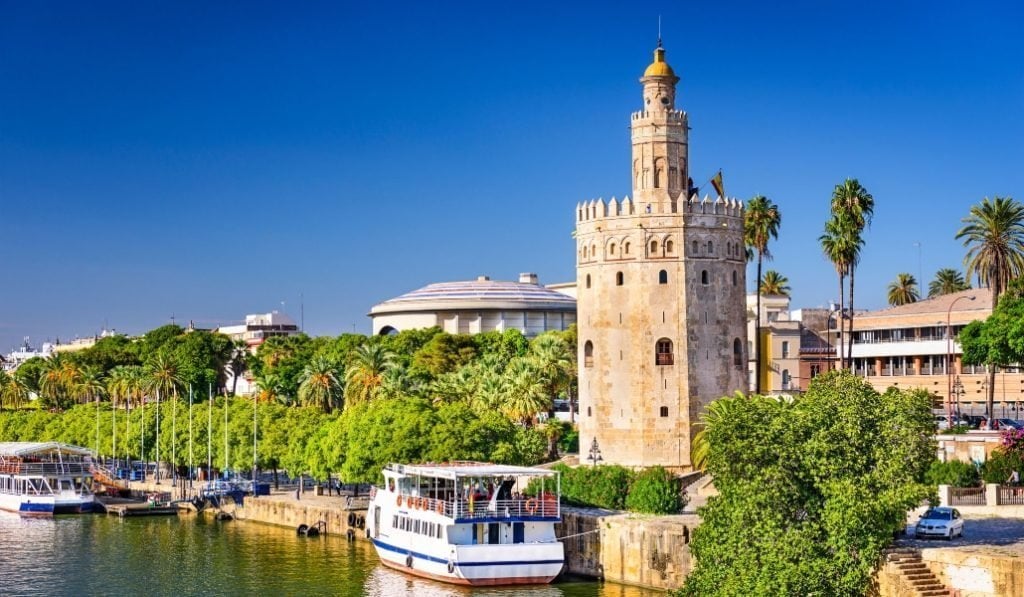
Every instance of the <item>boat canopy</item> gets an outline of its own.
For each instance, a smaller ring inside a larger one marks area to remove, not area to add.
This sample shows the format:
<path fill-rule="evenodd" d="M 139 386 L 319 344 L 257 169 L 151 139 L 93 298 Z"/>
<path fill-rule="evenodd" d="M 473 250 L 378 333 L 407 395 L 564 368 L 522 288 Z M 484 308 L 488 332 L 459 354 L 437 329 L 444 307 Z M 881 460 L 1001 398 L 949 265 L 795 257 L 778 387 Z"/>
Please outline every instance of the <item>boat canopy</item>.
<path fill-rule="evenodd" d="M 55 454 L 84 456 L 88 456 L 93 453 L 86 448 L 58 442 L 0 442 L 0 456 L 23 458 L 21 457 Z"/>
<path fill-rule="evenodd" d="M 407 465 L 391 463 L 386 470 L 405 475 L 455 480 L 463 478 L 510 477 L 514 476 L 523 477 L 550 477 L 559 475 L 557 471 L 541 468 L 473 462 L 458 462 L 454 463 Z"/>

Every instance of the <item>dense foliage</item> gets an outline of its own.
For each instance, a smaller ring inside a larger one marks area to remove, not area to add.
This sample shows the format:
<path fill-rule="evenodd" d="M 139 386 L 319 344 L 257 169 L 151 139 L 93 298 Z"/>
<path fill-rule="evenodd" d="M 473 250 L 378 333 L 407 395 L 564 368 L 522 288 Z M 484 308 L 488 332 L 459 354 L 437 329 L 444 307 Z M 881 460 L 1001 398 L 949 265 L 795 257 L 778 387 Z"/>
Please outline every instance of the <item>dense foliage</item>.
<path fill-rule="evenodd" d="M 1013 472 L 1017 471 L 1019 475 L 1024 475 L 1024 457 L 1018 452 L 1011 452 L 999 449 L 994 451 L 982 465 L 981 475 L 982 479 L 985 483 L 999 484 L 1007 484 L 1009 481 Z"/>
<path fill-rule="evenodd" d="M 463 403 L 435 405 L 418 397 L 365 403 L 342 414 L 325 414 L 313 407 L 289 407 L 273 402 L 255 403 L 258 466 L 262 469 L 281 468 L 293 474 L 308 472 L 322 479 L 335 472 L 347 481 L 375 481 L 386 463 L 458 460 L 488 460 L 509 464 L 534 465 L 546 454 L 546 442 L 539 430 L 520 427 L 496 412 L 478 414 Z M 180 398 L 133 408 L 111 410 L 109 403 L 78 405 L 59 413 L 33 409 L 0 412 L 0 441 L 60 441 L 98 449 L 101 454 L 134 459 L 156 457 L 156 421 L 160 417 L 160 460 L 183 466 L 192 465 L 205 466 L 208 456 L 217 470 L 250 470 L 253 465 L 253 399 L 217 398 L 211 402 L 195 403 L 190 411 L 187 399 Z M 193 439 L 189 442 L 190 421 Z"/>
<path fill-rule="evenodd" d="M 980 475 L 978 469 L 974 464 L 956 460 L 943 462 L 935 460 L 925 474 L 925 481 L 931 485 L 947 485 L 955 487 L 973 487 L 979 485 Z"/>
<path fill-rule="evenodd" d="M 680 480 L 662 467 L 656 466 L 644 470 L 638 473 L 633 482 L 626 500 L 626 508 L 633 512 L 653 514 L 672 514 L 680 512 L 685 505 Z"/>
<path fill-rule="evenodd" d="M 15 410 L 0 414 L 0 441 L 58 440 L 92 447 L 104 456 L 154 459 L 157 455 L 156 422 L 160 418 L 159 458 L 180 465 L 188 464 L 188 395 L 193 394 L 193 463 L 205 463 L 209 447 L 215 467 L 235 470 L 252 468 L 253 409 L 255 404 L 259 467 L 311 473 L 320 478 L 339 472 L 346 481 L 373 481 L 387 462 L 482 460 L 516 464 L 533 464 L 558 457 L 559 445 L 571 444 L 576 436 L 573 425 L 553 419 L 544 422 L 557 396 L 571 397 L 575 387 L 575 330 L 542 334 L 529 342 L 518 330 L 454 336 L 433 328 L 375 337 L 347 334 L 334 338 L 311 338 L 302 334 L 267 339 L 254 354 L 220 334 L 163 326 L 135 339 L 119 336 L 104 338 L 88 349 L 25 362 L 13 375 L 0 374 L 0 406 Z M 247 370 L 260 388 L 254 399 L 217 398 L 210 411 L 208 397 L 234 389 L 226 381 L 228 370 L 238 376 Z"/>
<path fill-rule="evenodd" d="M 626 501 L 635 476 L 632 470 L 616 465 L 581 466 L 572 468 L 561 463 L 553 468 L 561 473 L 561 489 L 563 502 L 574 505 L 620 510 L 626 509 Z M 527 493 L 535 492 L 538 488 L 531 486 Z"/>
<path fill-rule="evenodd" d="M 680 593 L 684 595 L 864 595 L 883 549 L 891 542 L 893 531 L 903 525 L 907 511 L 935 492 L 922 480 L 935 455 L 934 422 L 927 393 L 890 390 L 881 395 L 849 372 L 834 372 L 815 378 L 805 394 L 790 401 L 759 396 L 722 398 L 711 404 L 706 415 L 707 467 L 720 493 L 699 510 L 703 523 L 696 529 L 691 546 L 697 564 Z"/>

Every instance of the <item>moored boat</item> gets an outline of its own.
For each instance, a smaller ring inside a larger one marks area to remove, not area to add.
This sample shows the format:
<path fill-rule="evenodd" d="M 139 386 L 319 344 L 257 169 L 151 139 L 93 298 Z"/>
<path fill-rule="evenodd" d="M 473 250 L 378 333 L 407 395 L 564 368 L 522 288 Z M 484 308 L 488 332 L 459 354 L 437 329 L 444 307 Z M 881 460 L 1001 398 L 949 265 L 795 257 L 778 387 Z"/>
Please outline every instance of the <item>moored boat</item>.
<path fill-rule="evenodd" d="M 384 485 L 373 489 L 368 513 L 367 534 L 372 541 L 382 562 L 387 566 L 419 576 L 463 585 L 504 585 L 549 583 L 561 572 L 564 562 L 564 545 L 555 538 L 554 525 L 561 520 L 559 501 L 559 472 L 545 469 L 480 463 L 459 462 L 455 463 L 412 465 L 392 464 L 383 470 Z"/>
<path fill-rule="evenodd" d="M 57 514 L 85 513 L 93 511 L 95 503 L 92 487 L 93 480 L 88 460 L 91 453 L 85 448 L 54 442 L 0 442 L 0 509 L 18 513 L 24 516 L 51 516 Z"/>

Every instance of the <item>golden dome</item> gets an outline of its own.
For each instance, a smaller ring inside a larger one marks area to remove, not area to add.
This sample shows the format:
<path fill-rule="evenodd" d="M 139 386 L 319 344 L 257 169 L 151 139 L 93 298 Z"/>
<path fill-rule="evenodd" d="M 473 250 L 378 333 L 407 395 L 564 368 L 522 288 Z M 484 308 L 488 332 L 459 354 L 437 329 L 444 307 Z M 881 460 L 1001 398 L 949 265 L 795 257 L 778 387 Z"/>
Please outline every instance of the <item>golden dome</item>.
<path fill-rule="evenodd" d="M 644 77 L 658 76 L 665 77 L 675 77 L 674 71 L 664 59 L 665 52 L 664 48 L 659 45 L 654 52 L 654 61 L 648 66 L 644 72 Z"/>

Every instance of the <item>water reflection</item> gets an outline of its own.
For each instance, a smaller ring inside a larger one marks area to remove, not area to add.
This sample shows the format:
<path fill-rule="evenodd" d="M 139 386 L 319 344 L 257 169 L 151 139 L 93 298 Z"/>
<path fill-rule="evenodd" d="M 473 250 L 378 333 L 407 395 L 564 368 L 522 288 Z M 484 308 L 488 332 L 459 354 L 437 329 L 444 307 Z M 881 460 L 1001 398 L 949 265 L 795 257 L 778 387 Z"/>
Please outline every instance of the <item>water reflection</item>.
<path fill-rule="evenodd" d="M 663 593 L 576 579 L 540 587 L 478 588 L 459 587 L 413 577 L 381 566 L 372 547 L 364 542 L 349 543 L 342 537 L 298 538 L 291 529 L 238 521 L 221 523 L 193 516 L 158 518 L 119 518 L 100 514 L 49 519 L 24 519 L 12 514 L 0 514 L 0 595 L 108 595 L 112 594 L 181 595 L 365 595 L 371 597 L 411 596 L 418 597 L 508 597 L 526 594 L 542 597 L 650 597 Z"/>

